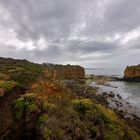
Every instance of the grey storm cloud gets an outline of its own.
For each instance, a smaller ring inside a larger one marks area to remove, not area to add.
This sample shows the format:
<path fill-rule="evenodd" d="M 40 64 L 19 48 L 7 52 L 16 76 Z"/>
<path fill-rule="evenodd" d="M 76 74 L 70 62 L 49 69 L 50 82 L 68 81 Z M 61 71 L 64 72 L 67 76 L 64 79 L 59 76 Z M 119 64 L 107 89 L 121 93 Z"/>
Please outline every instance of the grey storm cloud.
<path fill-rule="evenodd" d="M 67 44 L 68 47 L 66 48 L 68 52 L 72 52 L 74 53 L 79 52 L 83 54 L 87 54 L 97 52 L 102 52 L 102 53 L 106 52 L 110 52 L 117 49 L 119 47 L 115 45 L 117 44 L 109 43 L 111 42 L 106 42 L 90 41 L 77 41 L 75 42 L 71 42 Z"/>
<path fill-rule="evenodd" d="M 77 0 L 77 2 L 74 0 L 69 1 L 65 0 L 57 1 L 59 0 L 36 0 L 38 1 L 30 0 L 13 0 L 15 1 L 8 0 L 4 0 L 6 1 L 2 1 L 2 3 L 8 10 L 12 15 L 14 19 L 17 23 L 16 32 L 18 32 L 18 36 L 22 39 L 30 38 L 35 39 L 39 38 L 41 35 L 47 37 L 51 39 L 56 39 L 62 37 L 68 36 L 70 33 L 71 27 L 72 25 L 75 21 L 77 17 L 76 17 L 78 5 L 80 6 L 80 2 L 81 1 Z"/>
<path fill-rule="evenodd" d="M 140 17 L 139 19 L 140 11 L 140 4 L 139 0 L 132 0 L 134 1 L 126 0 L 80 0 L 11 0 L 0 0 L 0 37 L 0 56 L 28 59 L 32 61 L 39 62 L 68 63 L 77 64 L 81 64 L 86 67 L 96 67 L 98 62 L 103 66 L 122 67 L 129 64 L 134 63 L 139 63 L 140 59 L 139 55 L 140 43 Z M 135 54 L 135 60 L 133 59 L 129 60 L 129 58 Z"/>
<path fill-rule="evenodd" d="M 140 26 L 140 17 L 139 19 L 140 11 L 140 2 L 137 0 L 129 1 L 131 0 L 122 0 L 124 1 L 119 0 L 115 0 L 115 1 L 110 2 L 110 4 L 106 5 L 105 10 L 103 14 L 103 16 L 100 20 L 98 19 L 94 19 L 94 15 L 93 13 L 93 17 L 89 18 L 89 20 L 88 22 L 90 23 L 87 28 L 84 32 L 84 34 L 91 35 L 89 36 L 96 35 L 100 35 L 98 36 L 105 35 L 111 35 L 117 33 L 124 33 L 129 31 L 135 29 Z M 100 12 L 99 10 L 98 12 Z"/>

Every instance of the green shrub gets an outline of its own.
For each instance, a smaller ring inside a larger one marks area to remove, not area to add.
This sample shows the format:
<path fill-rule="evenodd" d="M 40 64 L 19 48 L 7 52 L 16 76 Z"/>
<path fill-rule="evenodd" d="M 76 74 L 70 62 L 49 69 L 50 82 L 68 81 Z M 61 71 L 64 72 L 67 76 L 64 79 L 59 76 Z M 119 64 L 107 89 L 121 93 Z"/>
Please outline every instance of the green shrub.
<path fill-rule="evenodd" d="M 14 103 L 14 107 L 16 111 L 15 110 L 16 119 L 18 119 L 18 120 L 22 117 L 24 112 L 26 111 L 27 112 L 32 112 L 36 110 L 38 108 L 35 102 L 35 98 L 32 96 L 25 96 L 25 95 L 21 97 L 15 101 L 14 101 L 13 105 Z"/>
<path fill-rule="evenodd" d="M 63 129 L 59 129 L 57 133 L 57 135 L 60 139 L 61 138 L 64 136 L 65 132 Z"/>
<path fill-rule="evenodd" d="M 16 99 L 18 100 L 14 101 L 14 108 L 16 109 L 15 116 L 17 120 L 18 118 L 18 120 L 22 117 L 25 107 L 24 103 L 22 99 Z"/>
<path fill-rule="evenodd" d="M 45 112 L 44 114 L 41 114 L 38 119 L 37 124 L 37 126 L 40 126 L 46 124 L 48 120 L 48 116 Z"/>
<path fill-rule="evenodd" d="M 44 131 L 43 136 L 45 139 L 46 140 L 48 140 L 49 136 L 53 133 L 52 132 L 50 129 L 46 128 Z"/>
<path fill-rule="evenodd" d="M 92 108 L 92 101 L 88 99 L 81 99 L 79 100 L 74 100 L 72 101 L 74 108 L 77 112 L 81 114 L 85 114 L 86 111 Z"/>
<path fill-rule="evenodd" d="M 111 122 L 110 118 L 108 118 L 105 114 L 104 115 L 101 111 L 99 115 L 100 117 L 100 119 L 104 122 L 102 123 L 106 124 Z"/>
<path fill-rule="evenodd" d="M 10 77 L 19 84 L 18 85 L 18 86 L 26 88 L 28 88 L 32 81 L 33 82 L 36 78 L 38 76 L 31 72 L 16 72 L 18 73 L 14 73 L 10 74 Z"/>
<path fill-rule="evenodd" d="M 53 103 L 49 103 L 46 101 L 44 102 L 43 103 L 43 108 L 42 106 L 43 111 L 47 111 L 52 110 L 56 108 L 56 105 L 52 104 Z"/>
<path fill-rule="evenodd" d="M 38 108 L 35 103 L 31 103 L 33 104 L 28 104 L 26 107 L 26 111 L 29 112 L 33 112 L 38 109 Z"/>
<path fill-rule="evenodd" d="M 92 138 L 94 138 L 98 135 L 99 131 L 98 127 L 93 126 L 89 128 L 89 130 L 91 134 Z"/>
<path fill-rule="evenodd" d="M 0 84 L 0 88 L 6 89 L 7 90 L 11 90 L 14 86 L 15 88 L 16 82 L 12 81 L 11 81 L 1 81 Z"/>

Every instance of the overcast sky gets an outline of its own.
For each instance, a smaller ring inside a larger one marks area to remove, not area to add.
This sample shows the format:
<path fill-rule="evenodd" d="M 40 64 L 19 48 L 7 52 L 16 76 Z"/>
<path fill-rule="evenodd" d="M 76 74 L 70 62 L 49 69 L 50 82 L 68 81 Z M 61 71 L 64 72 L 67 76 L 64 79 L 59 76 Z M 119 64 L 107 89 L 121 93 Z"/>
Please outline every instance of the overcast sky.
<path fill-rule="evenodd" d="M 127 65 L 136 64 L 140 64 L 140 0 L 0 0 L 0 56 L 5 57 L 9 57 L 25 59 L 40 63 L 45 62 L 68 64 L 78 64 L 86 67 L 99 68 L 97 67 L 106 68 L 122 68 Z"/>

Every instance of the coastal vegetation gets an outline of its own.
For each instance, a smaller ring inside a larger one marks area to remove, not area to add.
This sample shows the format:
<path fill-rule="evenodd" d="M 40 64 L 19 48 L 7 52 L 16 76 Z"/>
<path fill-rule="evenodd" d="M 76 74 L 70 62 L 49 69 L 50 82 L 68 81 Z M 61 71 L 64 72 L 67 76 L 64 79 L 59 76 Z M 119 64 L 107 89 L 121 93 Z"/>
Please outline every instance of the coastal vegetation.
<path fill-rule="evenodd" d="M 77 65 L 75 71 L 75 66 L 64 66 L 64 77 L 56 79 L 46 76 L 48 69 L 48 65 L 40 64 L 36 64 L 29 62 L 25 60 L 20 60 L 8 59 L 0 58 L 0 62 L 1 66 L 0 72 L 2 73 L 0 76 L 1 77 L 0 88 L 5 89 L 5 93 L 0 99 L 0 139 L 3 140 L 7 139 L 14 140 L 26 139 L 49 140 L 140 140 L 140 131 L 138 127 L 134 126 L 130 126 L 128 122 L 112 110 L 108 108 L 101 95 L 96 95 L 96 89 L 93 88 L 87 85 L 84 78 L 86 73 L 82 72 L 83 68 L 78 75 L 79 65 L 77 71 Z M 63 72 L 63 65 L 58 67 L 58 74 Z M 77 72 L 77 77 L 73 79 L 74 78 L 66 79 L 67 75 L 73 77 Z M 79 76 L 82 76 L 83 78 L 79 80 Z M 69 73 L 70 68 L 73 70 Z M 53 65 L 53 69 L 57 70 L 56 69 Z M 74 74 L 71 72 L 74 71 Z"/>

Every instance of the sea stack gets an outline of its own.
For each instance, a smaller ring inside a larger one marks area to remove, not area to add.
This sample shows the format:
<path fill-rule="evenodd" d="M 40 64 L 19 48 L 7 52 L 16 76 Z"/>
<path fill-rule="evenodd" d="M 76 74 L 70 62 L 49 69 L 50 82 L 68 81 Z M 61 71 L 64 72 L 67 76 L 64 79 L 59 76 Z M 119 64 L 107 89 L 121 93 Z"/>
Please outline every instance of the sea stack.
<path fill-rule="evenodd" d="M 140 82 L 140 63 L 139 65 L 127 66 L 124 72 L 124 77 L 122 78 L 126 81 L 135 82 Z"/>

